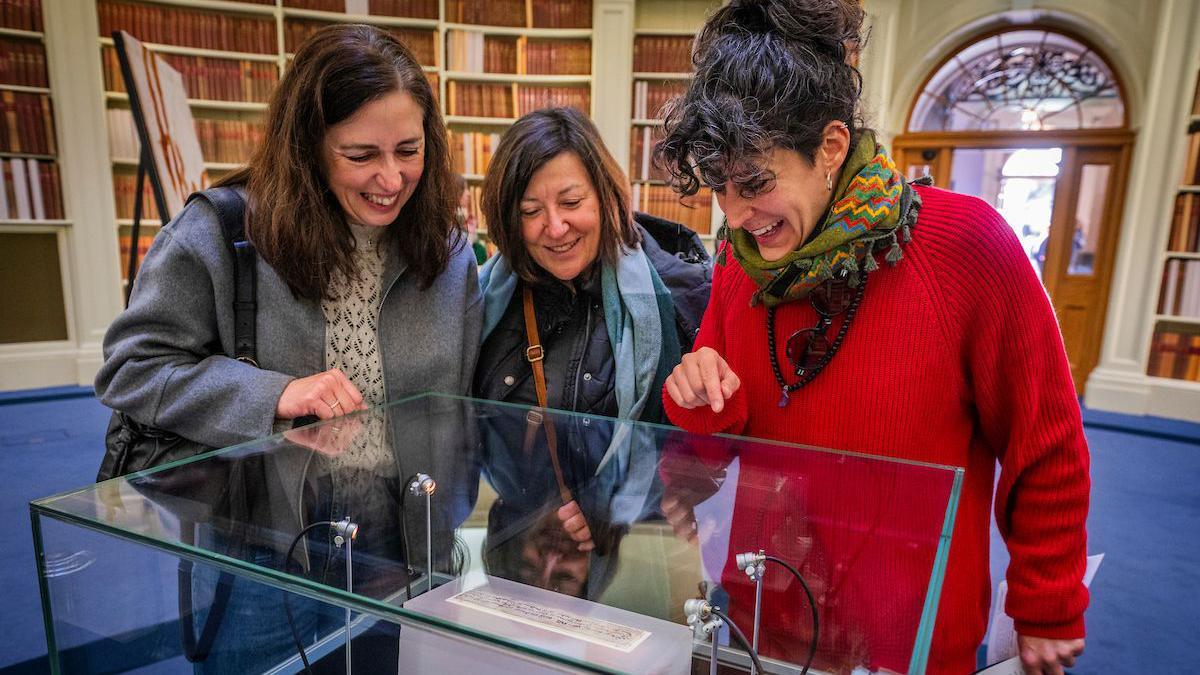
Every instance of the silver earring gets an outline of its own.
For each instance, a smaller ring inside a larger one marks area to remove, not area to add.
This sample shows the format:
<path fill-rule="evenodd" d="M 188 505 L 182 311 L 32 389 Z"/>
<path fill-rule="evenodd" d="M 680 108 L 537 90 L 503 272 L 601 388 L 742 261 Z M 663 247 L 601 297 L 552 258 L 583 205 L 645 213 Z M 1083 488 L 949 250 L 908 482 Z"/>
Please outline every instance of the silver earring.
<path fill-rule="evenodd" d="M 826 172 L 826 179 L 825 183 L 826 185 L 826 189 L 832 191 L 833 187 L 831 176 L 831 172 Z"/>

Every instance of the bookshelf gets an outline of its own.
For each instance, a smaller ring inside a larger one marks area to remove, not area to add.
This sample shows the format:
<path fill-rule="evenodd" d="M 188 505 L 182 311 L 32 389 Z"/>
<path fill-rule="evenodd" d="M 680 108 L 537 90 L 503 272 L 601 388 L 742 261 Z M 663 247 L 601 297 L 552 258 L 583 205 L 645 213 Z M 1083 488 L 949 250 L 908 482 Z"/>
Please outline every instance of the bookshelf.
<path fill-rule="evenodd" d="M 1175 192 L 1169 232 L 1160 263 L 1162 273 L 1146 371 L 1149 377 L 1184 381 L 1200 385 L 1200 74 L 1198 72 L 1185 137 L 1186 152 L 1180 185 Z"/>
<path fill-rule="evenodd" d="M 6 318 L 0 328 L 0 357 L 11 347 L 28 342 L 60 343 L 71 338 L 68 306 L 65 297 L 69 274 L 66 265 L 71 260 L 67 244 L 72 223 L 64 212 L 59 162 L 55 96 L 48 68 L 41 0 L 20 2 L 0 1 L 0 180 L 0 280 L 8 291 L 0 297 L 0 314 Z"/>
<path fill-rule="evenodd" d="M 678 2 L 650 2 L 644 7 L 640 6 L 632 43 L 633 73 L 630 130 L 629 170 L 634 209 L 682 223 L 697 232 L 711 249 L 722 218 L 711 190 L 703 189 L 697 194 L 681 200 L 666 182 L 667 174 L 654 165 L 652 154 L 654 144 L 663 137 L 662 109 L 671 99 L 683 93 L 691 78 L 691 43 L 706 13 L 700 8 L 679 12 Z M 687 26 L 676 25 L 680 19 L 687 21 Z"/>
<path fill-rule="evenodd" d="M 486 239 L 487 228 L 480 211 L 481 186 L 488 164 L 503 132 L 521 115 L 548 105 L 575 107 L 592 116 L 595 93 L 593 77 L 593 0 L 496 0 L 488 4 L 463 0 L 443 0 L 443 22 L 439 28 L 443 48 L 439 95 L 448 130 L 453 169 L 466 178 L 473 214 L 478 219 L 480 236 Z"/>

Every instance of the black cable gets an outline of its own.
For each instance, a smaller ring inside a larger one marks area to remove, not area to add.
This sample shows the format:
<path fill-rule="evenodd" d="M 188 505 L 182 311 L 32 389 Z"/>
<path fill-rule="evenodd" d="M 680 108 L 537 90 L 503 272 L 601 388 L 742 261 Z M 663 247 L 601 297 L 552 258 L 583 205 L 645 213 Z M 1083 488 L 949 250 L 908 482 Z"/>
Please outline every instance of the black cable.
<path fill-rule="evenodd" d="M 411 478 L 404 481 L 401 487 L 399 521 L 400 521 L 404 561 L 406 573 L 405 594 L 405 603 L 412 598 L 411 589 L 412 577 L 416 573 L 411 561 L 411 554 L 409 542 L 409 534 L 407 526 L 406 497 L 409 491 L 407 486 L 412 482 Z"/>
<path fill-rule="evenodd" d="M 812 620 L 813 632 L 808 655 L 800 675 L 807 675 L 809 669 L 814 658 L 819 636 L 819 624 L 818 613 L 815 601 L 810 589 L 805 581 L 796 568 L 782 559 L 767 555 L 764 560 L 778 564 L 784 567 L 796 578 L 808 599 L 812 614 Z"/>
<path fill-rule="evenodd" d="M 749 656 L 753 664 L 755 671 L 758 675 L 764 675 L 765 673 L 756 650 L 754 650 L 739 627 L 722 611 L 718 607 L 712 606 L 710 612 L 724 621 L 730 629 L 731 636 L 739 643 Z M 711 639 L 715 642 L 719 636 L 714 633 Z"/>
<path fill-rule="evenodd" d="M 304 665 L 304 672 L 312 675 L 311 667 L 296 628 L 293 615 L 290 607 L 289 594 L 285 589 L 282 593 L 285 613 L 296 649 Z M 319 521 L 304 528 L 294 537 L 288 549 L 284 562 L 284 572 L 286 573 L 291 564 L 294 551 L 296 546 L 305 535 L 319 527 L 332 527 L 339 524 L 333 521 Z"/>

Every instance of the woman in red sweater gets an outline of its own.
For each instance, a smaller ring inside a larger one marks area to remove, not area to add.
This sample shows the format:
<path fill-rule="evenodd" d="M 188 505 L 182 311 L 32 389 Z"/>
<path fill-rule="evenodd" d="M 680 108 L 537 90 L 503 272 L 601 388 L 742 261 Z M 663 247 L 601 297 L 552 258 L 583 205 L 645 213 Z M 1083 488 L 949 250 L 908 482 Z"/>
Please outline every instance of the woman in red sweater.
<path fill-rule="evenodd" d="M 963 467 L 965 475 L 930 655 L 930 672 L 970 673 L 986 626 L 989 603 L 989 512 L 995 487 L 995 517 L 1011 555 L 1006 612 L 1015 619 L 1021 657 L 1027 673 L 1062 673 L 1082 651 L 1087 590 L 1083 587 L 1089 486 L 1087 446 L 1061 337 L 1049 300 L 1010 227 L 981 200 L 907 182 L 857 114 L 861 79 L 850 58 L 859 48 L 863 13 L 856 0 L 734 0 L 711 16 L 695 42 L 696 72 L 684 97 L 669 111 L 656 157 L 670 170 L 675 188 L 686 195 L 710 185 L 726 215 L 709 306 L 694 347 L 665 383 L 664 400 L 670 420 L 690 432 L 736 434 Z M 755 528 L 739 502 L 733 517 L 732 533 Z M 737 570 L 727 567 L 724 581 L 738 587 Z"/>

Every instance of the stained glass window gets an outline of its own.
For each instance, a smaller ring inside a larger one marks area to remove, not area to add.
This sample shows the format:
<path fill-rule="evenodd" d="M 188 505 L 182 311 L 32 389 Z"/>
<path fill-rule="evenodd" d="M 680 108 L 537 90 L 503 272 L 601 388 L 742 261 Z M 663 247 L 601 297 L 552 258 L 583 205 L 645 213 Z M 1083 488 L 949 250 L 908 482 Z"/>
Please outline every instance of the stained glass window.
<path fill-rule="evenodd" d="M 1112 71 L 1102 58 L 1088 47 L 1065 35 L 1044 30 L 1020 29 L 985 38 L 968 46 L 943 64 L 920 94 L 909 123 L 909 131 L 1061 130 L 1124 127 L 1125 113 L 1121 93 Z"/>

